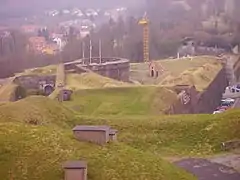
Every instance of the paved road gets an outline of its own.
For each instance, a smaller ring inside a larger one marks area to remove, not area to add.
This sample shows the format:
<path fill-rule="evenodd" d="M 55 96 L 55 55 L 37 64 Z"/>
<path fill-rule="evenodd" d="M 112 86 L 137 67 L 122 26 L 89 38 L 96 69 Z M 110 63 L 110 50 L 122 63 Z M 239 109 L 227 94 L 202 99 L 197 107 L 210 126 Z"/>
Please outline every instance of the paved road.
<path fill-rule="evenodd" d="M 187 159 L 175 162 L 176 165 L 195 175 L 198 179 L 199 180 L 240 180 L 240 175 L 238 172 L 231 168 L 223 165 L 208 161 L 209 160 L 203 159 L 197 159 L 189 158 L 191 159 Z"/>

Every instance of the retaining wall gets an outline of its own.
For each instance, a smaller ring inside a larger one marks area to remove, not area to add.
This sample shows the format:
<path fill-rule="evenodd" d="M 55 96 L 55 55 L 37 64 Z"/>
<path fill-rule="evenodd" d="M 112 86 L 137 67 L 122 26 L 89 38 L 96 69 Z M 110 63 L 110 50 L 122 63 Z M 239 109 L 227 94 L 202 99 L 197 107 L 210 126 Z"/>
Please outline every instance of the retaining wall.
<path fill-rule="evenodd" d="M 13 82 L 27 89 L 39 89 L 40 85 L 40 84 L 44 82 L 44 84 L 51 84 L 55 85 L 56 75 L 48 75 L 44 76 L 32 75 L 27 75 L 23 76 L 20 76 L 15 78 Z"/>
<path fill-rule="evenodd" d="M 183 90 L 190 96 L 190 100 L 187 104 L 183 104 L 180 96 L 178 101 L 179 102 L 177 102 L 171 106 L 169 111 L 168 114 L 195 114 L 208 113 L 212 113 L 220 103 L 222 96 L 222 95 L 225 91 L 226 86 L 227 87 L 228 83 L 226 75 L 225 70 L 226 69 L 222 68 L 216 77 L 206 89 L 207 90 L 201 91 L 203 92 L 198 92 L 194 86 L 190 87 L 191 86 L 182 86 L 182 89 L 176 86 L 175 90 L 177 94 L 179 90 L 183 91 Z"/>
<path fill-rule="evenodd" d="M 239 56 L 235 63 L 233 67 L 234 67 L 234 71 L 236 79 L 239 79 L 240 75 L 240 56 Z"/>
<path fill-rule="evenodd" d="M 103 76 L 118 80 L 127 82 L 129 81 L 130 61 L 126 59 L 116 58 L 102 58 L 100 63 L 100 58 L 92 58 L 91 62 L 91 64 L 89 59 L 85 59 L 79 60 L 73 62 L 67 63 L 65 63 L 65 68 L 67 71 L 75 69 L 74 70 L 76 71 L 73 72 L 81 73 L 83 72 L 81 68 L 82 67 L 90 70 Z"/>

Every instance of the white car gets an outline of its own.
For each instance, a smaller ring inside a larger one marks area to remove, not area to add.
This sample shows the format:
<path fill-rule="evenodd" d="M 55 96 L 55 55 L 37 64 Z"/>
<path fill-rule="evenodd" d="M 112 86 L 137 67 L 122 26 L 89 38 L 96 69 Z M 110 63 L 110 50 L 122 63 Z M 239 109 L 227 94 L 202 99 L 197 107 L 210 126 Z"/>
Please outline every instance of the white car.
<path fill-rule="evenodd" d="M 235 101 L 235 99 L 229 98 L 225 99 L 222 99 L 221 102 L 225 102 L 234 103 Z"/>
<path fill-rule="evenodd" d="M 218 111 L 214 111 L 213 114 L 219 114 L 224 112 L 224 110 L 216 110 Z"/>

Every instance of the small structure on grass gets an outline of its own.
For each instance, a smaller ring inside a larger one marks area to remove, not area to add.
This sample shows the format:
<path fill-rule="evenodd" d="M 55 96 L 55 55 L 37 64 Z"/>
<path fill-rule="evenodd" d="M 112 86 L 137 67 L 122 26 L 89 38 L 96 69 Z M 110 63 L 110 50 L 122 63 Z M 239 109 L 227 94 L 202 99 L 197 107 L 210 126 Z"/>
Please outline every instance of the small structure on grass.
<path fill-rule="evenodd" d="M 65 176 L 64 180 L 87 180 L 87 163 L 83 161 L 68 161 L 63 164 L 63 167 L 65 172 Z"/>
<path fill-rule="evenodd" d="M 81 126 L 83 125 L 79 126 L 80 125 L 73 127 L 73 133 L 76 138 L 81 141 L 83 141 L 95 143 L 101 145 L 103 145 L 109 142 L 110 127 L 108 126 Z"/>
<path fill-rule="evenodd" d="M 117 140 L 117 135 L 118 131 L 115 129 L 110 129 L 109 136 L 110 141 L 112 142 L 116 142 Z"/>
<path fill-rule="evenodd" d="M 61 101 L 70 101 L 71 100 L 71 96 L 73 92 L 72 90 L 64 89 L 60 90 L 60 91 L 58 95 L 58 100 Z"/>
<path fill-rule="evenodd" d="M 235 149 L 240 148 L 240 140 L 231 140 L 233 141 L 229 141 L 221 143 L 221 146 L 222 150 L 226 151 Z"/>
<path fill-rule="evenodd" d="M 158 78 L 160 74 L 164 71 L 164 68 L 161 66 L 162 65 L 154 61 L 151 61 L 149 64 L 149 73 L 150 77 Z"/>

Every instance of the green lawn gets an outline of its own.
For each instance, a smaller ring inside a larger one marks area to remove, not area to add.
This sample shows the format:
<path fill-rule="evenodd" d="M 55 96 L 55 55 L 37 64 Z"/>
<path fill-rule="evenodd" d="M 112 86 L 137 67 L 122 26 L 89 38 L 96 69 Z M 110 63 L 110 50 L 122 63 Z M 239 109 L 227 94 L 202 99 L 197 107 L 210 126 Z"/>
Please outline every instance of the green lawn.
<path fill-rule="evenodd" d="M 184 171 L 163 160 L 161 156 L 141 149 L 135 148 L 123 142 L 116 143 L 107 145 L 102 147 L 88 143 L 79 142 L 73 138 L 71 130 L 73 124 L 77 123 L 73 113 L 62 106 L 58 103 L 47 98 L 39 97 L 31 97 L 18 102 L 0 106 L 0 162 L 1 166 L 0 171 L 0 176 L 2 180 L 14 179 L 23 180 L 56 180 L 63 179 L 62 163 L 67 160 L 74 160 L 78 159 L 88 161 L 88 180 L 95 180 L 170 180 L 174 179 L 185 180 L 193 180 L 195 178 Z M 39 124 L 33 124 L 31 120 L 35 120 Z M 30 117 L 26 114 L 31 113 Z"/>
<path fill-rule="evenodd" d="M 209 155 L 221 152 L 220 146 L 221 142 L 240 138 L 240 111 L 232 111 L 221 115 L 192 115 L 170 116 L 125 116 L 119 117 L 103 116 L 97 117 L 81 116 L 76 120 L 74 124 L 108 124 L 120 130 L 119 138 L 121 142 L 125 143 L 132 147 L 164 156 L 202 156 Z"/>
<path fill-rule="evenodd" d="M 124 87 L 122 88 L 108 88 L 102 89 L 84 90 L 80 90 L 74 93 L 71 101 L 63 103 L 68 107 L 74 110 L 83 114 L 90 115 L 115 115 L 119 116 L 126 115 L 140 115 L 163 114 L 167 110 L 168 110 L 172 103 L 176 101 L 177 97 L 176 93 L 169 89 L 161 87 Z"/>
<path fill-rule="evenodd" d="M 57 102 L 44 97 L 29 97 L 20 101 L 0 106 L 0 177 L 4 180 L 12 179 L 25 180 L 56 180 L 63 179 L 63 171 L 61 166 L 64 161 L 80 159 L 88 161 L 88 180 L 137 180 L 194 180 L 196 178 L 162 159 L 168 157 L 199 156 L 212 155 L 220 152 L 220 143 L 223 141 L 240 138 L 240 111 L 231 111 L 225 114 L 215 115 L 193 115 L 171 116 L 163 116 L 136 114 L 127 114 L 119 116 L 92 114 L 91 115 L 77 114 Z M 118 142 L 109 144 L 102 147 L 93 144 L 80 142 L 74 139 L 71 130 L 76 124 L 103 125 L 109 125 L 119 130 Z M 130 90 L 131 96 L 136 95 L 136 90 Z M 109 94 L 114 90 L 109 88 Z"/>

